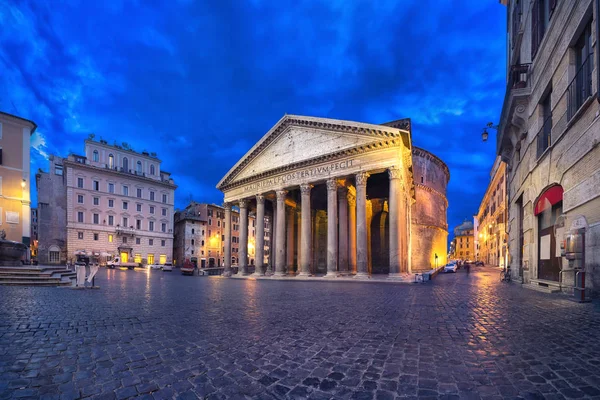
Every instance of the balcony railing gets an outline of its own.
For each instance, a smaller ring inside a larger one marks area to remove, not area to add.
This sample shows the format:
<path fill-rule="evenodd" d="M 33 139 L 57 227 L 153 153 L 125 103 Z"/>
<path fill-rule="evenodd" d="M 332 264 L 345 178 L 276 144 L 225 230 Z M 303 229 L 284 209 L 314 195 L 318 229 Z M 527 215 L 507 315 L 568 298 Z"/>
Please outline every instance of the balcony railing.
<path fill-rule="evenodd" d="M 116 230 L 117 235 L 129 235 L 134 236 L 136 233 L 136 229 L 135 229 L 132 227 L 125 227 L 117 226 L 115 230 Z"/>
<path fill-rule="evenodd" d="M 516 64 L 511 66 L 510 70 L 509 79 L 509 88 L 514 89 L 526 88 L 528 84 L 528 79 L 530 64 Z"/>
<path fill-rule="evenodd" d="M 546 118 L 540 130 L 537 135 L 537 157 L 538 159 L 551 144 L 552 121 L 552 115 Z"/>
<path fill-rule="evenodd" d="M 567 89 L 567 117 L 570 121 L 575 115 L 579 109 L 592 94 L 592 82 L 593 60 L 593 53 L 588 55 L 587 59 L 582 64 Z"/>

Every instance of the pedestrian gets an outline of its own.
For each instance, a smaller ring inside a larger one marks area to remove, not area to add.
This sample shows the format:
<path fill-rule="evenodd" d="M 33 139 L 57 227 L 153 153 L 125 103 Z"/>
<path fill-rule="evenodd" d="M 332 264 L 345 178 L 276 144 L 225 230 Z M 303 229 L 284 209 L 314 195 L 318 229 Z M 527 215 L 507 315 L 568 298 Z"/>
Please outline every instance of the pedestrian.
<path fill-rule="evenodd" d="M 470 273 L 470 263 L 466 263 L 465 266 L 467 273 L 468 276 Z"/>

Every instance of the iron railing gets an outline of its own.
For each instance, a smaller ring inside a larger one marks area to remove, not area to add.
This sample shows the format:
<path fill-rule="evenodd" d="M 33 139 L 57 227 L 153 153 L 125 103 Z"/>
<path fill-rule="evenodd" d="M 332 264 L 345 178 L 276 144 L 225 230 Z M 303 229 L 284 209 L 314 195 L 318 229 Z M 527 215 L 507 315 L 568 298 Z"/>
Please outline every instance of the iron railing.
<path fill-rule="evenodd" d="M 567 117 L 570 121 L 575 115 L 579 109 L 592 94 L 592 82 L 593 60 L 593 53 L 591 53 L 582 64 L 567 89 Z"/>
<path fill-rule="evenodd" d="M 550 116 L 546 118 L 540 130 L 537 135 L 537 158 L 541 157 L 545 150 L 550 146 L 551 142 L 552 122 L 553 122 L 551 114 Z"/>
<path fill-rule="evenodd" d="M 528 80 L 529 70 L 531 64 L 518 64 L 512 65 L 510 69 L 509 80 L 509 87 L 513 89 L 525 88 L 528 84 Z"/>

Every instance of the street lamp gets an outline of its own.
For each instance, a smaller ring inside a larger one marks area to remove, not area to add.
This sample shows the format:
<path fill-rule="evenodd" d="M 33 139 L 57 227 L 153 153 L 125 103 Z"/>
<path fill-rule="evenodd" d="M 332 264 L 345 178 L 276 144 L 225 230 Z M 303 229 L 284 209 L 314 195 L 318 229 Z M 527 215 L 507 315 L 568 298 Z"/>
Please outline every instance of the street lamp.
<path fill-rule="evenodd" d="M 491 122 L 488 122 L 486 126 L 486 127 L 483 128 L 482 137 L 482 141 L 487 141 L 489 135 L 487 131 L 487 129 L 493 129 L 497 131 L 499 129 L 499 125 L 495 125 Z"/>
<path fill-rule="evenodd" d="M 26 179 L 22 179 L 21 186 L 23 188 L 25 188 L 26 184 Z"/>

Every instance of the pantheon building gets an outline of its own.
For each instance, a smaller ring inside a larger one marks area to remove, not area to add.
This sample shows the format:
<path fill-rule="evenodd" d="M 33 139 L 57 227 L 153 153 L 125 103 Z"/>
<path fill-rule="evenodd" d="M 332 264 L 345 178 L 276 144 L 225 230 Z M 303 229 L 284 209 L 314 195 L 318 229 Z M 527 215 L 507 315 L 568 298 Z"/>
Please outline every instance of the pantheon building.
<path fill-rule="evenodd" d="M 256 260 L 255 274 L 287 275 L 336 277 L 353 275 L 360 279 L 376 274 L 393 278 L 443 265 L 446 261 L 447 245 L 447 208 L 446 189 L 449 179 L 449 168 L 436 156 L 425 150 L 412 146 L 410 119 L 405 119 L 379 125 L 348 121 L 291 115 L 285 115 L 234 165 L 216 187 L 224 193 L 225 209 L 225 275 L 231 275 L 232 260 L 239 259 L 239 273 L 248 275 L 248 265 Z M 264 255 L 264 224 L 259 223 L 249 229 L 256 229 L 255 260 L 248 259 L 248 216 L 251 212 L 259 222 L 267 216 L 272 217 L 273 225 L 269 244 L 274 253 Z M 231 228 L 239 229 L 238 258 L 231 254 Z M 239 207 L 239 225 L 231 219 L 231 206 Z"/>

